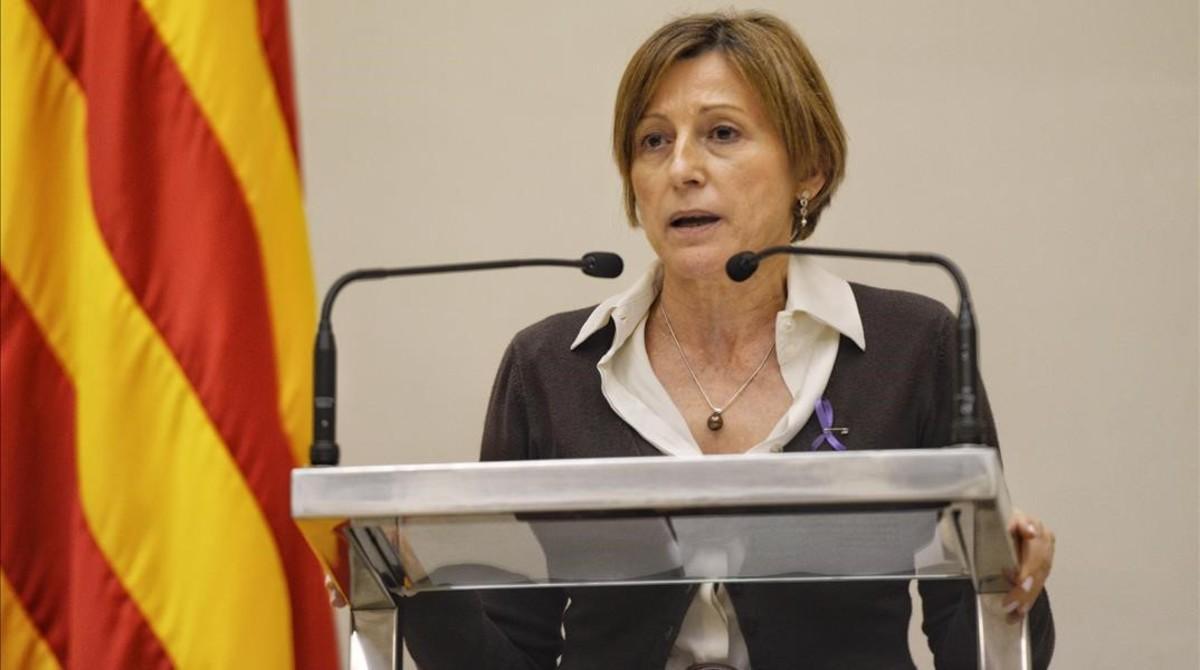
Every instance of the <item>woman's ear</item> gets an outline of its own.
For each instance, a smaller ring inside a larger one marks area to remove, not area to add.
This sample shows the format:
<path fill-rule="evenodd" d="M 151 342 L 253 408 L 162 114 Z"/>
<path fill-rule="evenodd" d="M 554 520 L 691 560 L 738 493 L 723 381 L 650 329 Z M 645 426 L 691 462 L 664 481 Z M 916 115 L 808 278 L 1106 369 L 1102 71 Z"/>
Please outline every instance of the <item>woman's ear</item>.
<path fill-rule="evenodd" d="M 804 198 L 810 200 L 814 199 L 820 192 L 826 182 L 825 176 L 819 172 L 799 182 L 796 194 L 796 199 Z"/>

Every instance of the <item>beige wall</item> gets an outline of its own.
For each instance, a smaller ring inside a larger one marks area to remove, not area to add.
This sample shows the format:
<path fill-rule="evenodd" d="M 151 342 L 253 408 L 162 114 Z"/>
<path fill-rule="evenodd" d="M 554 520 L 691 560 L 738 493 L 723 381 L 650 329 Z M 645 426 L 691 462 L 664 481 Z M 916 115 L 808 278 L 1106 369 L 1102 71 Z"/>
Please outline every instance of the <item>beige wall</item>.
<path fill-rule="evenodd" d="M 823 65 L 848 128 L 851 146 L 848 178 L 814 241 L 823 245 L 941 251 L 960 261 L 971 280 L 982 327 L 983 370 L 999 420 L 1010 485 L 1018 505 L 1045 517 L 1061 538 L 1051 587 L 1059 631 L 1056 668 L 1197 668 L 1198 659 L 1198 333 L 1197 4 L 1193 1 L 1080 2 L 763 2 L 798 28 Z M 549 269 L 425 279 L 351 289 L 338 306 L 341 442 L 347 464 L 473 460 L 487 393 L 499 355 L 513 331 L 549 313 L 593 303 L 625 284 L 650 258 L 639 235 L 624 226 L 608 142 L 612 98 L 622 67 L 636 45 L 668 16 L 729 3 L 653 3 L 624 0 L 590 3 L 392 2 L 294 2 L 293 19 L 308 208 L 319 288 L 351 267 L 616 250 L 634 271 L 614 284 Z M 855 280 L 951 296 L 948 282 L 931 270 L 842 264 L 835 269 Z"/>

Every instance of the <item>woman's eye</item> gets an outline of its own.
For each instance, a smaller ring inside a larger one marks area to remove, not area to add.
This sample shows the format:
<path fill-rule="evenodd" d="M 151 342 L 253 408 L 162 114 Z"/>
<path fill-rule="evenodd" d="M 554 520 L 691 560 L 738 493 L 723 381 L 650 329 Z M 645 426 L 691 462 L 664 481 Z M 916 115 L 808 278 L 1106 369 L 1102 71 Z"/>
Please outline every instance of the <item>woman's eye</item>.
<path fill-rule="evenodd" d="M 649 133 L 643 137 L 640 144 L 643 149 L 652 150 L 662 147 L 666 142 L 665 136 L 661 133 Z"/>
<path fill-rule="evenodd" d="M 739 138 L 740 134 L 738 130 L 728 125 L 721 125 L 713 128 L 710 134 L 712 138 L 720 142 L 728 142 L 733 141 Z"/>

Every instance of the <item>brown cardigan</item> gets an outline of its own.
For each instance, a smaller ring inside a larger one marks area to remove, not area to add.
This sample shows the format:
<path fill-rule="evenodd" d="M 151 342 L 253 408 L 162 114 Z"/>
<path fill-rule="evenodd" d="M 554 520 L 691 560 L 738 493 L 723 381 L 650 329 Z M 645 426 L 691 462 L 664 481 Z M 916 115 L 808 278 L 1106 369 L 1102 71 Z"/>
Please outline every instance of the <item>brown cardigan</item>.
<path fill-rule="evenodd" d="M 412 655 L 423 670 L 470 668 L 555 668 L 580 669 L 663 669 L 696 586 L 665 586 L 562 588 L 424 594 L 405 601 L 404 631 Z M 867 339 L 865 352 L 843 337 L 825 394 L 835 409 L 837 425 L 852 428 L 842 440 L 850 450 L 932 448 L 950 444 L 955 319 L 941 303 L 913 294 L 852 284 Z M 591 309 L 554 315 L 518 333 L 500 365 L 485 424 L 481 460 L 614 457 L 662 455 L 614 413 L 601 392 L 596 363 L 612 344 L 611 323 L 573 351 L 569 348 Z M 735 607 L 754 670 L 809 668 L 913 668 L 906 635 L 912 609 L 906 581 L 834 583 L 730 583 L 725 586 Z M 966 581 L 923 581 L 918 584 L 924 605 L 924 628 L 938 668 L 975 668 L 976 654 L 974 593 Z M 1035 668 L 1046 668 L 1054 648 L 1054 625 L 1044 592 L 1030 614 Z M 820 430 L 815 415 L 784 450 L 807 451 Z M 987 397 L 981 393 L 985 443 L 997 444 Z"/>

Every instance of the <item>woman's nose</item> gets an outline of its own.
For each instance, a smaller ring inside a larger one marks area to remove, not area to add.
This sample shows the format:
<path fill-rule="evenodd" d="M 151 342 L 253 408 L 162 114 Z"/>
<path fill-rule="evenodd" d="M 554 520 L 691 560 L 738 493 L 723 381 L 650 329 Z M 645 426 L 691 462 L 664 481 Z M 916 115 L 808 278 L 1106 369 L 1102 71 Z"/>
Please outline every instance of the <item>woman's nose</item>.
<path fill-rule="evenodd" d="M 670 165 L 670 175 L 674 186 L 683 187 L 699 185 L 703 184 L 705 179 L 704 166 L 704 158 L 702 150 L 695 142 L 687 138 L 680 137 L 675 143 Z"/>

